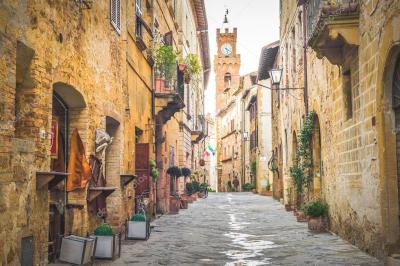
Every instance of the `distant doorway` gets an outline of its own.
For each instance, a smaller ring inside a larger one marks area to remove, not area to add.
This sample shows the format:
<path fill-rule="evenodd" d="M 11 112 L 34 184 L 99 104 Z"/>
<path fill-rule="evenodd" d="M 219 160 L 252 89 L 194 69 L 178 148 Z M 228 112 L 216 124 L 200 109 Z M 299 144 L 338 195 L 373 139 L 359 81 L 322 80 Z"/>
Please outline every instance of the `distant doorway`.
<path fill-rule="evenodd" d="M 397 174 L 397 181 L 398 193 L 398 197 L 399 207 L 400 205 L 400 150 L 400 56 L 398 56 L 395 66 L 393 75 L 392 96 L 392 105 L 395 118 L 394 120 L 395 124 L 394 126 L 395 130 L 396 138 L 396 152 Z M 400 219 L 400 215 L 399 213 L 399 217 Z"/>

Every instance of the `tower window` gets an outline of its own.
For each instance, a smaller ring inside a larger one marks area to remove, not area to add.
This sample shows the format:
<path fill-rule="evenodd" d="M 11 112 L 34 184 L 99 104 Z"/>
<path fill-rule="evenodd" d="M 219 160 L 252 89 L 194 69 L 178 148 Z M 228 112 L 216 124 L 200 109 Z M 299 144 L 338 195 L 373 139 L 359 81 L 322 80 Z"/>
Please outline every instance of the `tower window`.
<path fill-rule="evenodd" d="M 224 77 L 225 88 L 230 88 L 231 86 L 231 75 L 230 73 L 226 73 Z"/>

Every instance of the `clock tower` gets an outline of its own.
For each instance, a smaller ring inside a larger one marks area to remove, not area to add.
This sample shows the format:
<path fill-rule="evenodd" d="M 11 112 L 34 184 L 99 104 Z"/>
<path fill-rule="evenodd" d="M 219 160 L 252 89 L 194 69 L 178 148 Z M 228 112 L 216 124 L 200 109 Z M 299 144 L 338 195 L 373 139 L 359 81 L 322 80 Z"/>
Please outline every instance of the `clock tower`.
<path fill-rule="evenodd" d="M 218 51 L 214 58 L 214 68 L 216 79 L 216 109 L 217 115 L 221 109 L 223 109 L 229 102 L 230 92 L 239 86 L 240 80 L 239 72 L 240 68 L 240 56 L 237 52 L 237 28 L 234 28 L 232 32 L 226 27 L 221 33 L 221 29 L 217 29 L 217 33 L 216 35 Z"/>

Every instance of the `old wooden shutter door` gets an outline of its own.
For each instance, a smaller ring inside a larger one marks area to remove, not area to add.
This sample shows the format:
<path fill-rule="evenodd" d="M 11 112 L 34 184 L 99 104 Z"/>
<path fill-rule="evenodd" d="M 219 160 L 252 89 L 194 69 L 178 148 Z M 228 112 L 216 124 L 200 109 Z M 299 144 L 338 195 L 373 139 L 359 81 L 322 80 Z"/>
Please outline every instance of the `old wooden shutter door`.
<path fill-rule="evenodd" d="M 135 162 L 136 174 L 138 177 L 135 181 L 135 195 L 139 195 L 145 192 L 149 191 L 149 171 L 150 173 L 149 164 L 149 144 L 147 143 L 138 143 L 136 144 L 135 153 Z"/>

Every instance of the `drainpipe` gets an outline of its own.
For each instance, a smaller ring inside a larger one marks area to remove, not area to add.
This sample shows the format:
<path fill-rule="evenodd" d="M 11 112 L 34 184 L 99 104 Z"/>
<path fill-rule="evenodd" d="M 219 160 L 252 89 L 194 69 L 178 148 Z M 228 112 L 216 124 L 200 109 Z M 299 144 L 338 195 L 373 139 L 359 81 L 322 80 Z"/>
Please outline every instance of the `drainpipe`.
<path fill-rule="evenodd" d="M 307 64 L 307 26 L 306 28 L 307 20 L 306 12 L 307 8 L 307 4 L 304 4 L 303 7 L 303 18 L 304 16 L 303 23 L 303 32 L 304 48 L 303 46 L 304 54 L 304 97 L 305 111 L 305 115 L 309 114 L 308 113 L 308 85 L 307 76 L 308 71 Z"/>

